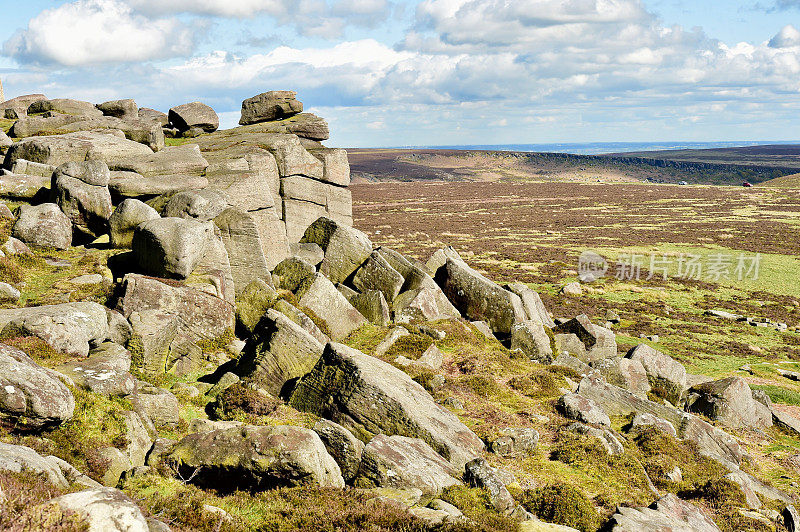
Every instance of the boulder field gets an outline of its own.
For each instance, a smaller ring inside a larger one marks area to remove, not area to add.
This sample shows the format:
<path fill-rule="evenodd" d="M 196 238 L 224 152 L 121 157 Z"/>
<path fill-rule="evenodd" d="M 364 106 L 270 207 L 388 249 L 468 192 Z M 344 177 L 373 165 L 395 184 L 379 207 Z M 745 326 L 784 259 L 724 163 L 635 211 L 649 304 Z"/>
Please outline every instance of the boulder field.
<path fill-rule="evenodd" d="M 498 284 L 447 246 L 424 263 L 373 241 L 353 225 L 347 152 L 322 145 L 329 135 L 325 120 L 307 113 L 293 91 L 270 91 L 244 100 L 239 127 L 220 131 L 217 112 L 201 102 L 185 103 L 162 113 L 127 99 L 98 104 L 31 94 L 0 103 L 0 113 L 14 124 L 1 138 L 0 203 L 0 430 L 0 508 L 6 508 L 5 482 L 32 474 L 54 494 L 37 504 L 34 518 L 72 520 L 98 531 L 192 529 L 157 496 L 178 491 L 199 518 L 224 530 L 244 529 L 240 518 L 199 498 L 288 493 L 292 490 L 359 497 L 370 519 L 396 511 L 420 530 L 731 530 L 728 520 L 795 530 L 795 497 L 762 481 L 744 436 L 780 430 L 797 437 L 800 423 L 738 377 L 714 379 L 688 374 L 682 363 L 649 344 L 620 347 L 611 322 L 595 323 L 585 314 L 556 318 L 537 292 L 523 283 Z M 629 469 L 639 495 L 602 516 L 588 497 L 554 478 L 522 486 L 501 459 L 529 466 L 551 461 L 571 465 L 607 461 Z M 548 416 L 518 410 L 498 385 L 509 386 L 547 411 Z M 531 376 L 477 376 L 476 370 L 493 359 Z M 660 456 L 654 442 L 673 447 L 686 461 L 674 464 Z M 710 490 L 724 490 L 739 502 L 714 507 Z M 480 395 L 498 401 L 492 408 L 459 400 Z M 542 430 L 559 450 L 541 454 Z M 81 269 L 64 282 L 57 273 Z M 47 304 L 30 304 L 48 293 Z"/>

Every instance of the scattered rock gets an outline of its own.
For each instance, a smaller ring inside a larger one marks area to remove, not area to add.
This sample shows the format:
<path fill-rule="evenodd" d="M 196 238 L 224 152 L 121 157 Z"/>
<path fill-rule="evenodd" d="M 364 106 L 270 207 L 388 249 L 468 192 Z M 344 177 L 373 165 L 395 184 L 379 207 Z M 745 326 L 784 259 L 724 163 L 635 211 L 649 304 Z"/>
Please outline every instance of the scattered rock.
<path fill-rule="evenodd" d="M 147 521 L 141 511 L 135 503 L 121 491 L 110 487 L 100 487 L 68 494 L 51 500 L 48 504 L 55 504 L 66 510 L 74 511 L 85 519 L 89 525 L 89 531 L 122 532 L 149 532 L 150 528 Z"/>
<path fill-rule="evenodd" d="M 319 267 L 319 272 L 324 275 L 333 283 L 342 283 L 365 262 L 372 252 L 372 245 L 367 236 L 362 232 L 325 217 L 321 217 L 311 224 L 306 230 L 300 243 L 316 243 L 325 253 L 325 257 Z"/>
<path fill-rule="evenodd" d="M 519 349 L 529 357 L 530 359 L 542 364 L 550 364 L 553 360 L 553 352 L 550 343 L 550 339 L 541 322 L 534 320 L 529 320 L 514 325 L 511 330 L 511 350 Z"/>
<path fill-rule="evenodd" d="M 562 396 L 559 400 L 558 406 L 566 417 L 587 423 L 607 426 L 611 425 L 609 417 L 600 406 L 590 399 L 574 393 L 570 393 Z"/>
<path fill-rule="evenodd" d="M 175 426 L 179 421 L 179 404 L 177 398 L 169 391 L 140 382 L 138 392 L 128 397 L 130 401 L 137 413 L 148 416 L 156 425 Z"/>
<path fill-rule="evenodd" d="M 0 442 L 0 471 L 19 473 L 26 471 L 46 476 L 49 482 L 54 486 L 61 489 L 65 489 L 69 487 L 69 483 L 60 468 L 52 461 L 40 455 L 35 451 L 29 447 L 18 445 L 14 445 Z"/>
<path fill-rule="evenodd" d="M 496 510 L 509 515 L 515 508 L 516 504 L 512 496 L 501 480 L 499 479 L 495 468 L 491 467 L 485 459 L 481 458 L 476 458 L 465 465 L 465 472 L 464 476 L 466 483 L 472 486 L 484 489 L 488 492 L 491 503 Z"/>
<path fill-rule="evenodd" d="M 748 384 L 744 379 L 734 376 L 694 386 L 691 391 L 698 396 L 687 406 L 690 411 L 703 414 L 713 420 L 719 421 L 723 425 L 733 428 L 753 428 L 764 429 L 772 426 L 772 415 L 768 407 L 755 400 Z"/>
<path fill-rule="evenodd" d="M 652 390 L 676 405 L 681 405 L 685 394 L 687 377 L 685 367 L 667 355 L 645 344 L 640 344 L 629 351 L 624 357 L 633 360 L 639 360 L 646 371 Z"/>
<path fill-rule="evenodd" d="M 0 303 L 7 302 L 17 302 L 21 296 L 21 292 L 13 286 L 9 284 L 4 282 L 0 282 Z"/>
<path fill-rule="evenodd" d="M 621 441 L 610 429 L 603 427 L 594 427 L 580 423 L 573 423 L 565 428 L 570 432 L 586 436 L 595 440 L 602 446 L 609 455 L 615 456 L 624 454 L 624 448 Z"/>
<path fill-rule="evenodd" d="M 425 443 L 422 439 L 399 436 L 388 436 L 380 434 L 372 438 L 364 449 L 355 485 L 362 488 L 379 487 L 387 487 L 399 489 L 417 488 L 423 492 L 423 502 L 427 502 L 436 497 L 446 488 L 458 484 L 459 472 Z"/>
<path fill-rule="evenodd" d="M 562 287 L 561 293 L 568 296 L 577 296 L 582 294 L 583 290 L 579 282 L 571 282 Z"/>
<path fill-rule="evenodd" d="M 649 413 L 638 413 L 633 417 L 629 431 L 630 432 L 634 432 L 643 427 L 647 427 L 652 426 L 676 438 L 677 438 L 677 431 L 672 423 Z"/>
<path fill-rule="evenodd" d="M 308 278 L 297 294 L 300 306 L 311 310 L 327 324 L 332 339 L 337 340 L 343 339 L 356 329 L 368 322 L 366 318 L 350 304 L 347 300 L 323 274 L 315 274 L 313 278 Z"/>
<path fill-rule="evenodd" d="M 616 532 L 634 532 L 664 530 L 706 532 L 719 532 L 719 528 L 695 506 L 687 502 L 681 500 L 673 494 L 668 494 L 646 508 L 639 508 L 619 507 L 617 511 L 611 518 L 610 522 L 606 525 L 606 529 Z"/>
<path fill-rule="evenodd" d="M 617 356 L 617 346 L 614 333 L 608 329 L 592 324 L 586 315 L 582 314 L 570 320 L 556 326 L 553 332 L 568 335 L 575 335 L 583 346 L 576 345 L 577 349 L 568 351 L 587 362 Z"/>
<path fill-rule="evenodd" d="M 540 436 L 537 430 L 531 428 L 515 427 L 507 427 L 500 430 L 500 436 L 491 443 L 491 451 L 501 456 L 510 456 L 519 453 L 533 452 L 537 447 Z"/>

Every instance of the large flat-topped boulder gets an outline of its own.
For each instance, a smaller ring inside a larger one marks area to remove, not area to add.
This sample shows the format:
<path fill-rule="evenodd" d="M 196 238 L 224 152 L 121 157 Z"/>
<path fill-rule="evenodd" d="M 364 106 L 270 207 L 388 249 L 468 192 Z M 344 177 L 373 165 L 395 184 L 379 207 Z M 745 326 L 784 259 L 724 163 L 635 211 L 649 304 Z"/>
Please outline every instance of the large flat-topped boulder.
<path fill-rule="evenodd" d="M 186 144 L 179 146 L 172 146 L 155 153 L 151 150 L 146 153 L 118 157 L 109 163 L 109 167 L 113 170 L 136 172 L 146 177 L 159 176 L 201 176 L 208 166 L 208 161 L 203 157 L 198 144 Z"/>
<path fill-rule="evenodd" d="M 95 107 L 95 105 L 89 102 L 71 99 L 62 99 L 42 100 L 37 100 L 30 104 L 27 110 L 28 114 L 51 112 L 72 115 L 79 115 L 91 117 L 96 117 L 103 116 L 103 113 Z"/>
<path fill-rule="evenodd" d="M 164 194 L 171 194 L 182 191 L 202 189 L 208 186 L 209 182 L 206 178 L 198 175 L 162 175 L 144 176 L 136 172 L 115 170 L 111 172 L 111 178 L 109 184 L 109 189 L 115 198 L 140 198 L 146 200 Z"/>
<path fill-rule="evenodd" d="M 383 361 L 341 344 L 330 343 L 326 347 L 316 367 L 301 380 L 291 399 L 291 404 L 298 409 L 312 412 L 332 420 L 352 430 L 358 438 L 367 441 L 375 434 L 397 435 L 420 438 L 457 468 L 462 469 L 466 463 L 478 456 L 483 449 L 482 441 L 453 414 L 437 404 L 424 388 L 399 369 Z"/>
<path fill-rule="evenodd" d="M 246 488 L 260 490 L 284 486 L 319 485 L 317 486 L 344 488 L 344 483 L 339 466 L 327 452 L 322 441 L 312 429 L 289 426 L 262 427 L 247 425 L 241 427 L 190 434 L 182 440 L 167 457 L 180 471 L 192 476 L 199 485 L 225 490 Z"/>
<path fill-rule="evenodd" d="M 19 138 L 46 135 L 55 135 L 81 131 L 107 130 L 119 130 L 123 132 L 126 138 L 146 145 L 155 150 L 163 149 L 165 145 L 163 130 L 157 123 L 136 118 L 128 119 L 122 119 L 110 116 L 104 116 L 89 118 L 84 116 L 68 115 L 57 115 L 48 117 L 30 117 L 18 120 L 11 129 L 12 136 Z"/>
<path fill-rule="evenodd" d="M 280 133 L 297 135 L 299 137 L 316 141 L 323 141 L 329 139 L 329 128 L 327 122 L 323 119 L 313 114 L 307 113 L 301 113 L 289 118 L 267 121 L 251 125 L 244 125 L 250 131 L 259 131 L 265 133 Z"/>
<path fill-rule="evenodd" d="M 21 140 L 10 147 L 5 158 L 4 166 L 10 169 L 18 159 L 57 166 L 69 162 L 79 162 L 91 159 L 105 161 L 112 169 L 116 160 L 134 160 L 152 156 L 153 152 L 150 148 L 140 143 L 116 136 L 111 134 L 86 131 L 61 135 L 34 137 Z"/>
<path fill-rule="evenodd" d="M 90 344 L 96 344 L 105 340 L 109 335 L 107 310 L 96 302 L 86 302 L 78 302 L 0 310 L 0 331 L 5 330 L 39 337 L 56 350 L 70 354 L 85 356 L 89 353 Z"/>
<path fill-rule="evenodd" d="M 96 105 L 96 108 L 101 111 L 103 115 L 127 120 L 138 119 L 139 117 L 139 109 L 134 99 L 122 99 L 120 100 L 116 100 L 104 102 Z"/>
<path fill-rule="evenodd" d="M 247 99 L 242 102 L 241 116 L 239 124 L 243 125 L 254 124 L 260 122 L 279 120 L 293 116 L 303 111 L 303 103 L 297 100 L 295 91 L 269 91 Z"/>
<path fill-rule="evenodd" d="M 20 199 L 29 200 L 37 196 L 44 189 L 49 189 L 52 177 L 35 175 L 10 173 L 0 175 L 0 196 L 15 199 Z"/>

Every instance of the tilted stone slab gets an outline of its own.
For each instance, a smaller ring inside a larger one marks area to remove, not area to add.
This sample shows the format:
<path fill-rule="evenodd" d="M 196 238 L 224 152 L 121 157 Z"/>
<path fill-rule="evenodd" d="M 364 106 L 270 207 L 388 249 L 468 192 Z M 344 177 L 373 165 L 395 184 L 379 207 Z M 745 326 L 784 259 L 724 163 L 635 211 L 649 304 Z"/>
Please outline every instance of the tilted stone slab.
<path fill-rule="evenodd" d="M 292 406 L 301 410 L 312 412 L 335 421 L 352 430 L 360 440 L 368 440 L 375 434 L 398 435 L 422 439 L 458 469 L 479 455 L 483 448 L 481 440 L 453 414 L 437 404 L 424 388 L 394 366 L 341 344 L 332 343 L 327 345 L 315 369 L 301 380 L 291 399 Z"/>
<path fill-rule="evenodd" d="M 467 318 L 471 320 L 486 321 L 495 333 L 509 334 L 514 324 L 525 321 L 526 315 L 521 299 L 515 294 L 503 288 L 470 267 L 463 261 L 448 258 L 444 266 L 437 271 L 435 279 L 453 305 Z"/>

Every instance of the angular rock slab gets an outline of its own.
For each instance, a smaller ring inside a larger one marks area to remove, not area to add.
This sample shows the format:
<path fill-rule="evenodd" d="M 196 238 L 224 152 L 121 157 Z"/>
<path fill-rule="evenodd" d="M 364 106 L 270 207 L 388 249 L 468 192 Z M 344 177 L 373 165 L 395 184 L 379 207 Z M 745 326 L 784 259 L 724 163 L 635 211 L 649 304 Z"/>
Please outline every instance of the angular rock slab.
<path fill-rule="evenodd" d="M 219 118 L 216 112 L 209 106 L 200 102 L 193 102 L 174 107 L 169 110 L 168 116 L 169 122 L 181 132 L 189 131 L 194 128 L 198 128 L 208 133 L 215 131 L 219 128 Z"/>
<path fill-rule="evenodd" d="M 340 467 L 343 477 L 346 482 L 352 481 L 358 472 L 359 467 L 365 445 L 353 435 L 350 431 L 338 424 L 328 420 L 321 420 L 314 425 L 313 429 L 320 437 L 328 452 L 334 459 Z"/>
<path fill-rule="evenodd" d="M 451 465 L 420 439 L 401 436 L 388 436 L 380 434 L 373 437 L 364 449 L 355 485 L 363 488 L 384 487 L 399 489 L 421 489 L 425 502 L 435 498 L 446 488 L 459 484 L 460 471 Z"/>
<path fill-rule="evenodd" d="M 316 274 L 304 282 L 304 286 L 298 293 L 300 306 L 310 309 L 327 323 L 333 340 L 341 340 L 359 327 L 367 323 L 366 318 L 350 304 L 347 300 L 323 274 Z"/>
<path fill-rule="evenodd" d="M 372 252 L 372 245 L 368 237 L 360 231 L 336 222 L 329 218 L 321 217 L 307 228 L 300 243 L 316 243 L 325 253 L 325 257 L 320 265 L 319 271 L 334 283 L 342 283 L 365 262 Z"/>
<path fill-rule="evenodd" d="M 235 317 L 233 305 L 222 299 L 211 294 L 186 286 L 167 284 L 160 280 L 136 274 L 127 274 L 123 280 L 122 296 L 118 302 L 119 309 L 137 331 L 137 317 L 145 323 L 161 324 L 162 331 L 153 337 L 154 342 L 149 350 L 145 344 L 145 359 L 151 356 L 156 360 L 164 355 L 166 348 L 175 357 L 193 353 L 192 346 L 202 339 L 216 339 L 235 325 Z M 161 364 L 159 371 L 164 372 L 164 364 Z M 149 326 L 138 331 L 152 330 Z"/>
<path fill-rule="evenodd" d="M 360 440 L 369 440 L 375 434 L 397 435 L 420 438 L 456 467 L 460 469 L 483 450 L 483 442 L 452 413 L 437 404 L 424 388 L 394 366 L 341 344 L 331 343 L 326 346 L 322 356 L 314 369 L 301 380 L 291 399 L 291 404 L 300 410 L 312 412 L 332 420 L 352 430 Z"/>
<path fill-rule="evenodd" d="M 313 369 L 322 354 L 323 345 L 296 323 L 278 311 L 269 308 L 264 318 L 256 328 L 254 335 L 248 342 L 239 360 L 237 371 L 239 375 L 265 389 L 273 395 L 280 395 L 286 384 L 292 382 L 305 375 Z"/>
<path fill-rule="evenodd" d="M 303 103 L 297 100 L 295 91 L 269 91 L 247 99 L 242 102 L 241 117 L 239 123 L 241 125 L 247 125 L 267 121 L 277 120 L 289 117 L 297 114 L 303 112 Z"/>
<path fill-rule="evenodd" d="M 90 159 L 105 161 L 113 170 L 115 161 L 123 159 L 135 159 L 146 158 L 153 155 L 153 151 L 148 147 L 140 143 L 115 136 L 111 134 L 86 131 L 53 136 L 31 137 L 17 142 L 9 148 L 3 165 L 7 168 L 11 168 L 18 159 L 57 166 L 69 162 L 80 162 Z"/>
<path fill-rule="evenodd" d="M 35 430 L 55 426 L 70 419 L 74 412 L 75 403 L 72 394 L 53 371 L 40 367 L 27 355 L 19 349 L 0 344 L 0 424 L 28 430 Z"/>
<path fill-rule="evenodd" d="M 180 470 L 189 474 L 198 471 L 194 481 L 202 485 L 224 490 L 234 488 L 266 489 L 283 486 L 313 485 L 342 488 L 344 483 L 339 467 L 326 450 L 322 441 L 313 430 L 291 426 L 270 426 L 260 427 L 248 425 L 241 427 L 190 434 L 180 441 L 167 458 L 178 465 Z"/>

